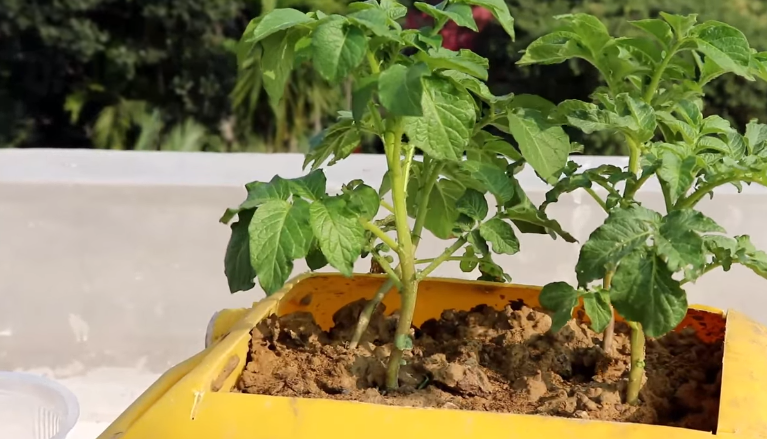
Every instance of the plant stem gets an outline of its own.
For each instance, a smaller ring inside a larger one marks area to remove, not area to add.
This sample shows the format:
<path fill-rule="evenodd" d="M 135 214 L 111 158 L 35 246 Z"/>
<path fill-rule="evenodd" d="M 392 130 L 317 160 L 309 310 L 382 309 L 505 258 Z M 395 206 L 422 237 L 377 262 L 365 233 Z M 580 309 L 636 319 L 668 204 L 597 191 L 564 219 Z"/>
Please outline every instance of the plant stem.
<path fill-rule="evenodd" d="M 357 347 L 362 336 L 367 329 L 372 315 L 387 293 L 393 288 L 394 284 L 392 279 L 388 278 L 377 291 L 373 297 L 367 303 L 360 314 L 355 331 L 349 345 L 349 349 L 354 349 Z"/>
<path fill-rule="evenodd" d="M 721 267 L 721 263 L 715 262 L 710 263 L 712 264 L 707 265 L 696 279 L 702 276 L 716 268 Z M 684 279 L 680 281 L 680 285 L 683 285 L 691 281 L 690 279 Z"/>
<path fill-rule="evenodd" d="M 376 58 L 374 53 L 370 51 L 367 51 L 367 58 L 371 72 L 371 73 L 376 74 L 380 73 L 380 67 L 377 59 Z"/>
<path fill-rule="evenodd" d="M 396 252 L 399 250 L 399 246 L 395 240 L 389 236 L 382 230 L 374 224 L 366 220 L 360 219 L 360 223 L 362 224 L 364 228 L 372 233 L 388 246 L 394 251 Z"/>
<path fill-rule="evenodd" d="M 673 208 L 678 209 L 693 208 L 704 196 L 711 192 L 716 188 L 723 185 L 737 181 L 740 181 L 748 183 L 756 183 L 767 187 L 767 181 L 757 178 L 753 178 L 738 176 L 729 178 L 708 183 L 702 186 L 687 197 L 678 200 L 675 207 Z"/>
<path fill-rule="evenodd" d="M 398 274 L 391 266 L 388 261 L 375 251 L 372 254 L 373 257 L 378 263 L 385 272 L 398 288 L 402 288 L 402 283 L 400 278 Z"/>
<path fill-rule="evenodd" d="M 641 187 L 653 174 L 652 173 L 648 173 L 638 179 L 635 184 L 631 185 L 631 187 L 626 189 L 624 195 L 624 199 L 633 199 L 636 193 Z"/>
<path fill-rule="evenodd" d="M 611 354 L 613 349 L 614 331 L 615 321 L 614 310 L 611 304 L 610 308 L 611 314 L 610 320 L 604 331 L 603 336 L 603 349 L 609 357 Z M 605 275 L 603 279 L 603 288 L 609 291 L 611 287 L 611 281 L 615 271 L 609 270 Z"/>
<path fill-rule="evenodd" d="M 475 261 L 479 262 L 479 259 L 476 257 L 452 257 L 452 256 L 443 260 L 443 262 L 448 261 Z M 426 259 L 418 259 L 414 261 L 417 266 L 418 264 L 431 263 L 439 258 L 428 258 Z"/>
<path fill-rule="evenodd" d="M 417 278 L 419 281 L 424 279 L 440 265 L 447 260 L 466 243 L 466 236 L 460 238 L 452 245 L 444 251 L 442 255 L 434 259 L 432 263 L 419 273 Z"/>
<path fill-rule="evenodd" d="M 394 213 L 394 208 L 387 202 L 383 200 L 380 200 L 380 206 L 392 213 Z"/>
<path fill-rule="evenodd" d="M 681 42 L 677 42 L 669 51 L 664 59 L 663 59 L 654 73 L 650 83 L 643 97 L 644 101 L 649 104 L 654 96 L 664 72 L 672 59 L 676 54 L 679 49 Z"/>
<path fill-rule="evenodd" d="M 395 221 L 399 246 L 397 250 L 399 257 L 402 286 L 400 290 L 401 299 L 400 314 L 395 334 L 395 345 L 389 360 L 387 371 L 386 388 L 392 390 L 397 388 L 400 365 L 407 347 L 402 341 L 409 338 L 416 301 L 418 282 L 416 276 L 414 260 L 414 252 L 408 220 L 406 204 L 406 187 L 407 175 L 403 175 L 403 168 L 400 164 L 400 158 L 402 151 L 402 129 L 400 120 L 394 119 L 387 119 L 388 126 L 385 135 L 385 146 L 387 150 L 388 167 L 391 174 L 392 193 Z"/>
<path fill-rule="evenodd" d="M 632 405 L 636 405 L 639 401 L 639 392 L 641 388 L 645 365 L 645 337 L 640 323 L 636 322 L 629 322 L 631 330 L 630 342 L 631 348 L 631 368 L 629 374 L 626 403 Z"/>
<path fill-rule="evenodd" d="M 600 206 L 605 212 L 609 212 L 609 211 L 604 200 L 601 199 L 592 188 L 584 188 L 584 189 Z"/>
<path fill-rule="evenodd" d="M 626 136 L 626 141 L 629 147 L 629 172 L 636 176 L 639 174 L 640 167 L 641 149 L 636 140 L 629 136 Z M 640 179 L 633 185 L 627 183 L 624 189 L 624 199 L 628 198 L 628 194 L 633 194 L 638 190 L 639 182 L 645 183 Z"/>
<path fill-rule="evenodd" d="M 395 334 L 395 344 L 389 359 L 387 371 L 386 384 L 387 390 L 394 390 L 398 388 L 398 382 L 400 366 L 402 362 L 406 348 L 397 342 L 410 337 L 410 330 L 415 309 L 418 283 L 416 280 L 409 282 L 406 281 L 400 291 L 401 297 L 401 302 L 400 313 L 397 328 Z"/>

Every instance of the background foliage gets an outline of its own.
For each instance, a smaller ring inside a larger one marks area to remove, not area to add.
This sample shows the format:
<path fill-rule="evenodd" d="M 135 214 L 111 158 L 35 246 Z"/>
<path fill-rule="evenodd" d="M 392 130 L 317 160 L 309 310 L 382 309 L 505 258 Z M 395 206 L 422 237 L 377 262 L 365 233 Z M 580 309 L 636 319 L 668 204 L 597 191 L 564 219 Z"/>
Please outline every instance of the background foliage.
<path fill-rule="evenodd" d="M 348 108 L 347 93 L 324 84 L 310 69 L 298 68 L 294 73 L 282 105 L 272 108 L 261 90 L 259 66 L 237 66 L 237 41 L 251 18 L 276 6 L 343 12 L 346 0 L 61 0 L 4 0 L 0 13 L 0 147 L 96 147 L 100 148 L 231 151 L 305 151 L 314 135 L 331 120 L 336 110 Z M 556 102 L 566 99 L 589 99 L 584 93 L 593 89 L 599 77 L 588 65 L 576 62 L 553 66 L 515 67 L 522 48 L 555 25 L 554 15 L 572 12 L 586 12 L 604 19 L 614 35 L 633 32 L 624 20 L 656 16 L 659 11 L 700 14 L 700 18 L 722 20 L 742 30 L 754 47 L 767 51 L 767 2 L 760 0 L 507 0 L 516 19 L 517 41 L 511 43 L 497 24 L 486 26 L 481 37 L 468 42 L 476 52 L 491 59 L 490 85 L 496 95 L 512 92 L 538 94 Z M 716 82 L 707 94 L 707 113 L 717 113 L 732 120 L 741 130 L 752 117 L 767 121 L 767 85 L 729 77 Z M 592 136 L 585 143 L 587 154 L 623 154 L 618 143 L 608 135 Z"/>

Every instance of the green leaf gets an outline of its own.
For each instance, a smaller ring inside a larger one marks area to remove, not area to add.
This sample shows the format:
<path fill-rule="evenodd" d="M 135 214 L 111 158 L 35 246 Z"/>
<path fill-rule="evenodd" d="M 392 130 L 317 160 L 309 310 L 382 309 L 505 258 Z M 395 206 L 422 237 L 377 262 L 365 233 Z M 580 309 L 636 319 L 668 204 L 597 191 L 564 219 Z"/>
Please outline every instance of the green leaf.
<path fill-rule="evenodd" d="M 697 21 L 697 14 L 683 15 L 668 14 L 664 12 L 660 12 L 660 16 L 667 22 L 669 23 L 674 30 L 676 36 L 680 40 L 688 36 L 689 33 Z"/>
<path fill-rule="evenodd" d="M 443 9 L 438 6 L 433 6 L 427 3 L 419 2 L 415 2 L 414 6 L 421 11 L 438 20 L 452 20 L 459 26 L 465 27 L 477 32 L 478 30 L 476 23 L 474 19 L 471 7 L 465 4 L 456 3 L 452 3 Z"/>
<path fill-rule="evenodd" d="M 251 264 L 248 228 L 254 213 L 256 209 L 247 209 L 239 213 L 238 221 L 231 225 L 231 236 L 226 249 L 224 265 L 229 288 L 231 293 L 250 290 L 255 286 L 254 280 L 256 273 Z"/>
<path fill-rule="evenodd" d="M 380 6 L 388 15 L 391 20 L 397 20 L 406 16 L 407 14 L 407 7 L 401 4 L 395 0 L 380 0 Z"/>
<path fill-rule="evenodd" d="M 590 60 L 592 56 L 586 48 L 580 44 L 576 35 L 571 32 L 563 31 L 556 31 L 545 35 L 533 41 L 526 49 L 522 57 L 517 63 L 519 65 L 544 64 L 542 65 L 558 64 L 572 58 L 579 58 Z"/>
<path fill-rule="evenodd" d="M 356 80 L 352 96 L 352 112 L 355 123 L 360 124 L 367 109 L 367 105 L 371 100 L 378 87 L 378 75 L 372 75 Z"/>
<path fill-rule="evenodd" d="M 598 291 L 585 294 L 583 295 L 584 303 L 584 309 L 591 322 L 591 328 L 596 332 L 601 333 L 606 329 L 612 319 L 613 313 L 610 302 L 609 291 Z"/>
<path fill-rule="evenodd" d="M 393 65 L 380 74 L 379 81 L 379 99 L 384 108 L 393 115 L 408 116 L 419 116 L 423 114 L 422 104 L 424 93 L 423 77 L 430 73 L 426 64 L 419 63 L 408 67 L 398 64 Z"/>
<path fill-rule="evenodd" d="M 663 218 L 659 231 L 655 238 L 655 243 L 658 254 L 665 258 L 669 270 L 675 272 L 688 267 L 698 270 L 703 268 L 706 262 L 704 252 L 704 240 L 698 233 L 720 232 L 722 233 L 726 231 L 712 220 L 701 213 L 693 210 L 686 209 L 673 211 Z"/>
<path fill-rule="evenodd" d="M 671 28 L 666 22 L 660 19 L 644 19 L 642 20 L 630 21 L 631 24 L 643 30 L 653 36 L 665 49 L 669 49 L 673 41 L 673 36 Z"/>
<path fill-rule="evenodd" d="M 578 241 L 572 235 L 562 229 L 561 225 L 555 220 L 549 219 L 544 212 L 537 210 L 531 206 L 523 205 L 513 207 L 504 210 L 502 216 L 513 221 L 524 234 L 525 230 L 522 223 L 528 224 L 544 228 L 550 233 L 554 233 L 562 237 L 566 242 L 573 243 Z"/>
<path fill-rule="evenodd" d="M 424 224 L 424 227 L 435 235 L 438 239 L 448 239 L 453 237 L 453 226 L 459 216 L 459 212 L 456 206 L 458 200 L 463 194 L 465 190 L 463 186 L 453 181 L 444 179 L 440 179 L 434 185 L 429 197 L 428 208 Z"/>
<path fill-rule="evenodd" d="M 323 170 L 315 170 L 302 177 L 288 180 L 291 190 L 294 194 L 312 201 L 318 200 L 325 196 L 326 192 L 326 177 Z"/>
<path fill-rule="evenodd" d="M 724 23 L 713 21 L 708 21 L 693 28 L 691 34 L 695 39 L 698 50 L 724 70 L 734 73 L 753 81 L 749 71 L 751 56 L 751 50 L 747 40 L 741 31 Z"/>
<path fill-rule="evenodd" d="M 745 235 L 741 235 L 736 237 L 738 248 L 737 252 L 735 255 L 735 262 L 736 262 L 749 268 L 761 277 L 767 278 L 767 253 L 756 249 L 752 243 L 749 236 Z"/>
<path fill-rule="evenodd" d="M 294 58 L 294 50 L 295 44 L 300 37 L 299 33 L 291 31 L 272 34 L 263 40 L 262 44 L 264 48 L 261 60 L 261 74 L 264 87 L 269 97 L 272 107 L 277 107 L 284 93 L 286 84 L 293 68 Z"/>
<path fill-rule="evenodd" d="M 346 19 L 339 17 L 322 22 L 313 33 L 312 38 L 313 60 L 314 67 L 324 79 L 336 83 L 345 78 L 363 61 L 367 48 L 367 39 L 362 31 L 357 27 L 349 24 Z"/>
<path fill-rule="evenodd" d="M 414 57 L 418 60 L 428 65 L 430 69 L 434 71 L 445 70 L 454 70 L 485 80 L 488 78 L 487 67 L 487 60 L 479 56 L 468 50 L 463 49 L 459 52 L 440 47 L 441 48 L 431 49 L 427 52 L 418 52 Z"/>
<path fill-rule="evenodd" d="M 361 184 L 348 193 L 350 209 L 358 214 L 362 218 L 369 221 L 375 217 L 380 208 L 380 200 L 378 192 L 370 186 L 363 184 Z"/>
<path fill-rule="evenodd" d="M 674 204 L 677 200 L 688 192 L 695 180 L 697 172 L 697 159 L 693 156 L 689 156 L 681 158 L 676 154 L 667 150 L 661 157 L 661 165 L 657 172 L 659 179 L 667 185 L 671 203 Z"/>
<path fill-rule="evenodd" d="M 554 282 L 544 286 L 540 292 L 539 299 L 541 306 L 553 312 L 551 331 L 555 333 L 565 326 L 572 318 L 573 309 L 577 306 L 579 295 L 578 291 L 568 284 L 564 282 Z"/>
<path fill-rule="evenodd" d="M 337 161 L 347 157 L 359 146 L 361 141 L 360 134 L 352 119 L 345 119 L 331 126 L 324 131 L 322 135 L 322 139 L 318 145 L 307 153 L 303 166 L 305 168 L 308 164 L 312 164 L 311 169 L 316 171 L 332 154 L 333 158 L 328 166 L 335 164 Z"/>
<path fill-rule="evenodd" d="M 757 151 L 757 147 L 767 141 L 767 125 L 760 123 L 754 119 L 749 122 L 746 127 L 745 137 L 748 143 L 750 153 L 752 154 Z"/>
<path fill-rule="evenodd" d="M 253 32 L 252 38 L 245 41 L 252 43 L 256 43 L 274 34 L 287 29 L 314 21 L 311 17 L 304 13 L 295 9 L 290 8 L 274 9 L 263 17 L 258 23 Z M 264 43 L 265 47 L 269 48 L 270 44 Z"/>
<path fill-rule="evenodd" d="M 714 262 L 719 263 L 725 271 L 729 271 L 733 263 L 737 263 L 745 266 L 753 271 L 758 275 L 767 279 L 767 253 L 756 249 L 750 240 L 750 237 L 746 235 L 737 236 L 735 239 L 728 237 L 717 235 L 709 235 L 704 237 L 705 246 L 708 251 L 714 255 Z"/>
<path fill-rule="evenodd" d="M 514 188 L 510 182 L 504 170 L 502 170 L 495 166 L 490 164 L 469 160 L 461 162 L 462 169 L 469 173 L 469 175 L 481 183 L 489 191 L 500 200 L 502 204 L 512 199 L 514 192 Z"/>
<path fill-rule="evenodd" d="M 490 253 L 490 249 L 487 243 L 484 238 L 480 235 L 480 231 L 475 229 L 470 232 L 467 236 L 467 240 L 476 253 L 487 257 Z"/>
<path fill-rule="evenodd" d="M 551 184 L 556 182 L 567 161 L 570 150 L 570 144 L 568 136 L 560 126 L 549 123 L 544 115 L 539 111 L 527 109 L 519 109 L 508 112 L 509 130 L 517 142 L 524 158 L 542 178 Z"/>
<path fill-rule="evenodd" d="M 650 249 L 646 248 L 639 248 L 622 259 L 612 280 L 611 289 L 611 301 L 617 312 L 627 320 L 641 323 L 646 334 L 651 337 L 659 337 L 671 331 L 680 323 L 687 313 L 688 306 L 686 294 L 678 282 L 672 278 L 673 272 L 669 270 L 663 260 Z"/>
<path fill-rule="evenodd" d="M 465 88 L 486 102 L 491 103 L 495 103 L 500 102 L 503 98 L 494 96 L 490 91 L 486 84 L 477 78 L 463 72 L 452 70 L 441 70 L 439 75 L 450 79 L 460 86 Z"/>
<path fill-rule="evenodd" d="M 515 37 L 514 26 L 514 21 L 504 0 L 459 0 L 455 3 L 462 3 L 486 8 L 492 13 L 513 41 Z"/>
<path fill-rule="evenodd" d="M 274 200 L 266 202 L 257 209 L 248 227 L 248 233 L 250 237 L 250 254 L 251 264 L 258 275 L 259 283 L 268 296 L 282 287 L 289 277 L 293 268 L 293 260 L 305 257 L 308 253 L 312 238 L 312 233 L 309 224 L 309 206 L 307 202 L 297 198 L 292 204 L 283 200 Z"/>
<path fill-rule="evenodd" d="M 655 113 L 652 107 L 643 101 L 635 98 L 626 93 L 621 93 L 616 98 L 616 102 L 621 113 L 631 117 L 633 124 L 631 127 L 635 133 L 637 140 L 641 143 L 648 141 L 653 137 L 657 127 L 657 123 Z"/>
<path fill-rule="evenodd" d="M 388 15 L 383 9 L 377 8 L 370 8 L 351 13 L 347 17 L 350 21 L 373 32 L 377 36 L 389 37 L 393 34 L 388 25 Z"/>
<path fill-rule="evenodd" d="M 405 117 L 405 131 L 412 146 L 419 148 L 436 160 L 460 161 L 465 150 L 468 144 L 476 119 L 476 115 L 473 98 L 464 90 L 457 89 L 450 81 L 435 77 L 423 78 L 424 90 L 421 101 L 423 117 Z M 404 100 L 400 94 L 396 99 Z"/>
<path fill-rule="evenodd" d="M 340 197 L 330 197 L 313 203 L 309 209 L 311 229 L 318 240 L 323 254 L 331 266 L 335 268 L 344 275 L 348 277 L 352 275 L 354 262 L 358 259 L 364 245 L 365 231 L 359 220 L 359 216 L 350 209 L 346 201 Z"/>
<path fill-rule="evenodd" d="M 617 208 L 611 211 L 604 224 L 595 230 L 581 249 L 576 267 L 577 278 L 580 285 L 586 285 L 590 282 L 604 277 L 608 268 L 613 269 L 624 257 L 638 248 L 644 246 L 657 228 L 661 218 L 658 213 L 639 206 L 633 206 L 625 209 Z"/>
<path fill-rule="evenodd" d="M 576 13 L 572 14 L 565 14 L 554 17 L 565 23 L 562 30 L 566 30 L 578 36 L 580 44 L 586 47 L 595 55 L 599 54 L 611 38 L 606 27 L 599 19 L 592 15 L 581 13 Z"/>
<path fill-rule="evenodd" d="M 308 267 L 311 271 L 315 271 L 327 266 L 328 262 L 321 250 L 318 242 L 315 238 L 310 246 L 310 249 L 305 259 Z"/>
<path fill-rule="evenodd" d="M 391 183 L 390 172 L 388 169 L 383 175 L 381 183 L 379 187 L 379 196 L 382 197 L 391 191 Z"/>
<path fill-rule="evenodd" d="M 486 217 L 488 213 L 488 205 L 485 196 L 481 192 L 468 188 L 464 193 L 456 202 L 456 207 L 457 211 L 464 214 L 477 221 L 483 221 Z"/>
<path fill-rule="evenodd" d="M 479 263 L 479 259 L 475 259 L 475 252 L 473 247 L 470 246 L 466 248 L 463 256 L 465 259 L 460 261 L 460 268 L 462 271 L 467 273 L 472 271 L 476 268 Z"/>
<path fill-rule="evenodd" d="M 510 224 L 499 218 L 493 218 L 488 221 L 481 224 L 479 230 L 482 237 L 492 245 L 492 249 L 495 253 L 512 255 L 519 252 L 519 242 Z"/>
<path fill-rule="evenodd" d="M 511 281 L 511 277 L 504 272 L 503 268 L 498 265 L 488 258 L 480 260 L 479 265 L 479 270 L 481 275 L 478 280 L 497 282 Z"/>
<path fill-rule="evenodd" d="M 607 110 L 600 109 L 597 105 L 577 100 L 565 100 L 558 105 L 556 111 L 556 117 L 565 121 L 569 125 L 577 128 L 588 134 L 598 131 L 626 128 L 631 126 L 631 122 L 624 117 L 619 116 L 618 114 Z"/>
<path fill-rule="evenodd" d="M 247 198 L 236 208 L 231 208 L 227 209 L 219 221 L 225 224 L 229 222 L 236 215 L 242 211 L 255 208 L 271 200 L 287 200 L 291 194 L 291 190 L 289 181 L 275 175 L 269 183 L 255 181 L 245 185 L 247 192 Z"/>

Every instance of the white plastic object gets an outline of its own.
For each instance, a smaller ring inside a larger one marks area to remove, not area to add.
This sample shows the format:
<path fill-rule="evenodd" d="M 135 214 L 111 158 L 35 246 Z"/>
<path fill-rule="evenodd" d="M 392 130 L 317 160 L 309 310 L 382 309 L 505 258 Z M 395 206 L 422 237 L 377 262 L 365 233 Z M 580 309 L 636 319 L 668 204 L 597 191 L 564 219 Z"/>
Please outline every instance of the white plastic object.
<path fill-rule="evenodd" d="M 76 398 L 68 389 L 56 382 L 37 375 L 24 373 L 0 371 L 0 439 L 65 439 L 67 434 L 72 430 L 79 416 L 79 405 Z"/>

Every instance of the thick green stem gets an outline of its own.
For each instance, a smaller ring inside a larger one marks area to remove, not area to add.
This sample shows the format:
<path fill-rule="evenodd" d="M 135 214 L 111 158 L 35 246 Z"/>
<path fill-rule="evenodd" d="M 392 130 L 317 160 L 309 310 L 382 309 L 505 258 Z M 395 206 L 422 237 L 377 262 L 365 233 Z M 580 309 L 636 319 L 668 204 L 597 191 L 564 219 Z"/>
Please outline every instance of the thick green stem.
<path fill-rule="evenodd" d="M 367 303 L 360 314 L 355 331 L 349 345 L 349 349 L 354 349 L 357 347 L 362 336 L 367 329 L 372 315 L 375 310 L 387 294 L 394 286 L 394 281 L 390 278 L 388 278 L 377 291 L 374 296 Z"/>
<path fill-rule="evenodd" d="M 615 321 L 614 310 L 611 304 L 610 308 L 611 312 L 611 317 L 609 322 L 603 333 L 603 349 L 609 357 L 612 354 L 614 337 L 614 331 Z M 615 271 L 609 270 L 605 275 L 603 279 L 603 288 L 609 291 L 611 287 L 611 281 Z"/>
<path fill-rule="evenodd" d="M 390 356 L 387 371 L 386 384 L 387 390 L 394 390 L 398 388 L 399 382 L 398 382 L 400 366 L 403 360 L 405 350 L 409 350 L 411 347 L 410 331 L 416 303 L 418 281 L 405 282 L 400 292 L 401 296 L 401 303 L 399 319 L 395 334 L 395 342 L 394 347 Z"/>
<path fill-rule="evenodd" d="M 639 393 L 641 389 L 645 366 L 645 336 L 641 324 L 637 322 L 629 322 L 631 330 L 630 340 L 631 352 L 630 357 L 631 361 L 626 400 L 627 404 L 636 405 L 639 401 Z"/>
<path fill-rule="evenodd" d="M 649 104 L 654 96 L 658 88 L 663 75 L 670 62 L 680 48 L 680 42 L 677 42 L 669 51 L 658 66 L 653 75 L 646 91 L 643 97 L 644 101 Z"/>
<path fill-rule="evenodd" d="M 389 360 L 387 372 L 386 387 L 391 390 L 396 389 L 398 385 L 399 368 L 404 355 L 404 351 L 411 348 L 410 331 L 416 302 L 418 281 L 417 282 L 414 260 L 414 252 L 408 220 L 406 204 L 406 183 L 408 175 L 404 175 L 403 167 L 409 168 L 409 164 L 401 165 L 400 160 L 402 152 L 402 132 L 401 121 L 389 119 L 385 139 L 385 147 L 387 151 L 388 166 L 392 185 L 392 195 L 397 236 L 399 246 L 397 252 L 399 257 L 402 286 L 400 290 L 401 299 L 400 314 L 395 334 L 395 345 Z"/>
<path fill-rule="evenodd" d="M 636 140 L 629 136 L 626 136 L 626 140 L 629 147 L 629 172 L 636 176 L 638 176 L 640 169 L 641 150 L 640 146 Z M 631 184 L 627 181 L 624 191 L 624 200 L 630 193 L 632 195 L 638 190 L 639 182 L 645 183 L 641 179 L 637 179 L 634 184 Z"/>

